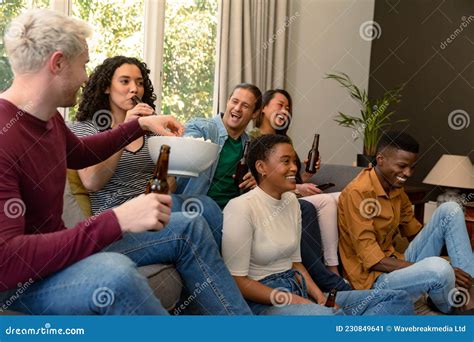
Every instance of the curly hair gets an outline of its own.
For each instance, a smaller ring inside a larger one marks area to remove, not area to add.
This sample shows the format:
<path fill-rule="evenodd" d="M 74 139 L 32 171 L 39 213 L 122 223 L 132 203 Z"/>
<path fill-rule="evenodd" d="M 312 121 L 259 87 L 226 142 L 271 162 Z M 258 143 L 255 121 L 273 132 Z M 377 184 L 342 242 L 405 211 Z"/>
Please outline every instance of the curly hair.
<path fill-rule="evenodd" d="M 88 81 L 83 88 L 82 95 L 78 110 L 75 117 L 76 121 L 84 121 L 92 119 L 94 114 L 99 110 L 110 110 L 109 96 L 105 92 L 107 88 L 111 85 L 113 75 L 116 69 L 125 64 L 132 64 L 137 66 L 140 70 L 143 78 L 144 86 L 144 94 L 141 100 L 155 109 L 154 102 L 157 98 L 151 81 L 149 77 L 150 71 L 145 63 L 133 57 L 117 56 L 105 59 L 103 63 L 95 68 Z"/>

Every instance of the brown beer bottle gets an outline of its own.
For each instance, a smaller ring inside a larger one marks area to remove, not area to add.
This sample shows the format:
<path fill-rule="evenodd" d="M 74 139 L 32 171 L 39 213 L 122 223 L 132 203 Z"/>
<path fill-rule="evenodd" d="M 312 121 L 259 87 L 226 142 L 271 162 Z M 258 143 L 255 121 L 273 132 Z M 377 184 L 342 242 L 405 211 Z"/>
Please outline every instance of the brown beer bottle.
<path fill-rule="evenodd" d="M 319 149 L 318 151 L 319 145 L 319 134 L 315 134 L 311 149 L 310 150 L 308 154 L 308 162 L 305 170 L 307 173 L 314 174 L 316 173 L 316 162 L 318 161 L 319 157 Z"/>
<path fill-rule="evenodd" d="M 170 151 L 170 146 L 166 145 L 162 145 L 160 151 L 159 157 L 156 164 L 153 174 L 153 176 L 148 182 L 145 192 L 145 194 L 154 193 L 164 194 L 168 194 L 169 190 L 169 185 L 167 181 L 168 171 L 168 167 Z"/>
<path fill-rule="evenodd" d="M 235 173 L 234 184 L 237 186 L 242 183 L 244 176 L 248 173 L 249 169 L 246 160 L 248 153 L 250 143 L 251 142 L 247 141 L 244 146 L 243 156 L 242 157 L 237 164 L 236 170 Z"/>
<path fill-rule="evenodd" d="M 330 291 L 325 304 L 326 307 L 334 307 L 335 305 L 337 290 L 335 289 L 333 289 Z"/>

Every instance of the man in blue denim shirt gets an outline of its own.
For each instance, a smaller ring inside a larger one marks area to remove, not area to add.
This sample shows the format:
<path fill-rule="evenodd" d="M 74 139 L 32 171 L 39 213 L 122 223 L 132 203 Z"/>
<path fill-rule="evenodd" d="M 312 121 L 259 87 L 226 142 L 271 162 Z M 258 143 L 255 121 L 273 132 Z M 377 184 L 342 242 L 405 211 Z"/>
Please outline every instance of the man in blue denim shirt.
<path fill-rule="evenodd" d="M 207 195 L 213 198 L 222 209 L 229 200 L 239 195 L 239 188 L 244 189 L 253 187 L 257 184 L 249 172 L 238 187 L 234 184 L 233 177 L 237 163 L 242 157 L 244 144 L 249 139 L 245 131 L 249 122 L 256 117 L 261 106 L 261 92 L 257 87 L 251 84 L 243 83 L 235 87 L 228 100 L 225 113 L 221 113 L 210 119 L 201 118 L 193 119 L 186 125 L 185 136 L 200 137 L 210 140 L 220 146 L 218 160 L 196 178 L 178 178 L 176 193 L 191 195 Z"/>

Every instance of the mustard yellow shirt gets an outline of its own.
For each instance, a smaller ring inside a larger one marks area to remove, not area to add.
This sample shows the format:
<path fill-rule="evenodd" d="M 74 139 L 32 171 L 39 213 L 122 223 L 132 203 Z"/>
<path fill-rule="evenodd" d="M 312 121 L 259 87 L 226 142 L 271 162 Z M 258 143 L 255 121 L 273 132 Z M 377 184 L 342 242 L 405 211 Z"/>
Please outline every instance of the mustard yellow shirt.
<path fill-rule="evenodd" d="M 394 256 L 403 260 L 403 255 L 395 251 L 394 244 L 394 237 L 398 234 L 407 237 L 417 234 L 422 226 L 414 217 L 412 205 L 403 189 L 392 189 L 388 195 L 383 188 L 373 168 L 367 168 L 362 171 L 342 192 L 339 198 L 338 209 L 339 243 L 339 251 L 343 265 L 345 277 L 349 280 L 355 289 L 370 289 L 377 278 L 382 272 L 373 271 L 369 269 L 386 257 Z"/>

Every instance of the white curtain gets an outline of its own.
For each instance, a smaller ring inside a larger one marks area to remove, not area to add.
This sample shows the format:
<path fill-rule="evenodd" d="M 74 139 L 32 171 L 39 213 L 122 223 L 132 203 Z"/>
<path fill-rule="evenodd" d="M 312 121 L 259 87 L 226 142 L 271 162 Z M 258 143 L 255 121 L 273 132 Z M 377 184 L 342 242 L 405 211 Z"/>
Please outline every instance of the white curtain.
<path fill-rule="evenodd" d="M 288 16 L 288 0 L 220 0 L 219 7 L 219 14 L 217 52 L 217 57 L 215 73 L 214 98 L 214 112 L 224 111 L 227 99 L 234 86 L 242 82 L 254 83 L 263 92 L 268 89 L 285 86 L 285 74 L 288 27 L 295 18 Z"/>

